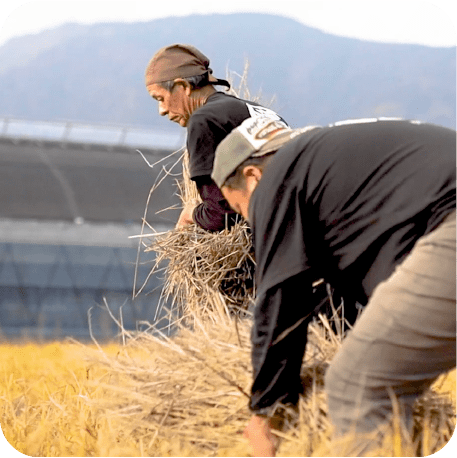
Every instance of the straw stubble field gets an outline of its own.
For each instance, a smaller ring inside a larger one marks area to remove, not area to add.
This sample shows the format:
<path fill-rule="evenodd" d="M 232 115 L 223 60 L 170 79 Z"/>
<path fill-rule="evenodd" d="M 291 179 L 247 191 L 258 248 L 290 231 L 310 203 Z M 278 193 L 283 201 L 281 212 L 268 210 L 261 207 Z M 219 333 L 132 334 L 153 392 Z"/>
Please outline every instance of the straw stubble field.
<path fill-rule="evenodd" d="M 72 341 L 48 344 L 2 345 L 2 358 L 0 362 L 0 420 L 4 435 L 14 448 L 29 456 L 250 456 L 249 446 L 241 434 L 250 416 L 246 405 L 250 382 L 249 345 L 249 319 L 240 320 L 235 328 L 233 318 L 221 315 L 220 319 L 209 322 L 195 320 L 193 330 L 183 328 L 173 338 L 147 333 L 132 335 L 124 330 L 123 342 L 103 346 L 87 345 Z M 300 401 L 298 413 L 283 431 L 277 433 L 281 440 L 278 456 L 334 456 L 322 384 L 323 371 L 340 343 L 323 324 L 314 323 L 311 328 L 311 344 L 308 349 L 302 375 L 309 388 Z M 420 442 L 413 443 L 398 432 L 378 450 L 373 452 L 376 456 L 393 456 L 430 455 L 446 443 L 455 424 L 455 371 L 438 381 L 418 412 L 423 429 Z"/>

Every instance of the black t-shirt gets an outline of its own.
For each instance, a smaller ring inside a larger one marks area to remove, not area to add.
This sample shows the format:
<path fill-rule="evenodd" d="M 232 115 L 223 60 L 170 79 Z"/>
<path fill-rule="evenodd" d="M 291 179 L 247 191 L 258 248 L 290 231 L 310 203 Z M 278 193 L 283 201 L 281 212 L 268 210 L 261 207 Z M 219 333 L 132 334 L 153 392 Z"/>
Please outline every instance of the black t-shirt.
<path fill-rule="evenodd" d="M 257 297 L 253 335 L 254 384 L 252 389 L 251 408 L 256 411 L 271 406 L 276 400 L 295 402 L 298 396 L 300 367 L 306 343 L 306 330 L 313 308 L 311 282 L 322 277 L 345 296 L 350 296 L 362 304 L 366 304 L 375 287 L 390 276 L 396 265 L 404 259 L 419 238 L 432 230 L 455 208 L 456 150 L 456 132 L 439 126 L 406 121 L 383 120 L 371 122 L 360 120 L 338 123 L 334 126 L 314 129 L 295 138 L 279 150 L 267 166 L 250 202 L 249 217 L 253 233 L 256 262 Z M 272 345 L 287 328 L 294 328 L 279 344 Z"/>
<path fill-rule="evenodd" d="M 190 177 L 196 184 L 203 201 L 203 203 L 194 210 L 193 218 L 198 225 L 207 230 L 216 231 L 229 227 L 239 218 L 224 199 L 219 189 L 210 177 L 213 165 L 215 152 L 218 145 L 233 129 L 237 127 L 247 118 L 260 115 L 269 116 L 275 119 L 282 119 L 277 113 L 254 102 L 245 100 L 220 92 L 215 92 L 208 98 L 206 103 L 195 111 L 190 118 L 187 127 L 187 147 L 189 154 Z"/>
<path fill-rule="evenodd" d="M 261 106 L 257 103 L 245 100 L 220 92 L 215 92 L 208 98 L 206 103 L 195 111 L 190 118 L 187 127 L 187 148 L 189 153 L 190 163 L 190 178 L 194 179 L 200 176 L 211 175 L 214 159 L 215 151 L 220 142 L 235 128 L 239 126 L 244 120 L 252 116 L 269 116 L 274 119 L 282 119 L 279 115 L 272 110 Z"/>

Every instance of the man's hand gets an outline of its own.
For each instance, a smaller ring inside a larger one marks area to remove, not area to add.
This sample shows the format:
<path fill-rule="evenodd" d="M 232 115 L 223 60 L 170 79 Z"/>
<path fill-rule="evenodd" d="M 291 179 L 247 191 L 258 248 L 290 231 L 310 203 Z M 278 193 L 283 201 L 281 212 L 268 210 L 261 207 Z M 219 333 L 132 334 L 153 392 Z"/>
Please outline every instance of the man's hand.
<path fill-rule="evenodd" d="M 253 451 L 253 456 L 259 457 L 263 456 L 270 457 L 275 457 L 278 441 L 271 431 L 271 423 L 269 419 L 261 416 L 253 415 L 249 423 L 245 429 L 244 435 L 249 441 Z"/>
<path fill-rule="evenodd" d="M 192 200 L 185 205 L 179 217 L 178 221 L 176 225 L 176 228 L 183 227 L 192 224 L 194 224 L 193 217 L 193 212 L 196 206 L 199 205 L 198 201 L 194 200 Z"/>

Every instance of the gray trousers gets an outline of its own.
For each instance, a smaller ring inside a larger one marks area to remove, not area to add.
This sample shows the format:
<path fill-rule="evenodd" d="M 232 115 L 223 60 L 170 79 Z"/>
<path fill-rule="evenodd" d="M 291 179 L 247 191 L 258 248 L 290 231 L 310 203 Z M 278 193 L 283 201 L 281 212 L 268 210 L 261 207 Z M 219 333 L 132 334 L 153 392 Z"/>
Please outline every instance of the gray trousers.
<path fill-rule="evenodd" d="M 388 421 L 392 415 L 393 407 L 391 393 L 395 395 L 403 411 L 407 429 L 412 427 L 412 413 L 414 401 L 441 374 L 455 367 L 456 359 L 456 216 L 454 211 L 435 230 L 418 241 L 409 255 L 386 281 L 379 284 L 362 314 L 330 365 L 325 378 L 325 384 L 328 400 L 329 413 L 337 437 L 354 430 L 361 433 L 373 431 Z"/>

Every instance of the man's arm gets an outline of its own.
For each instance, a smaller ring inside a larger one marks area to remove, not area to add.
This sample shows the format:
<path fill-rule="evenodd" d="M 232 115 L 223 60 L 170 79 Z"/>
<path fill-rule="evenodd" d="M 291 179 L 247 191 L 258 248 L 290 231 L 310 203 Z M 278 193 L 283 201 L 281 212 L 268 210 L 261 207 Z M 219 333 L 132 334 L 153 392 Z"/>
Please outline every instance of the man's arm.
<path fill-rule="evenodd" d="M 255 323 L 252 332 L 252 359 L 254 380 L 251 391 L 250 409 L 254 414 L 245 430 L 245 435 L 249 440 L 252 447 L 254 456 L 274 456 L 277 446 L 277 440 L 271 432 L 275 424 L 282 422 L 275 410 L 277 403 L 296 405 L 302 387 L 300 372 L 307 341 L 307 328 L 316 307 L 313 301 L 311 282 L 306 274 L 299 274 L 289 279 L 258 297 L 254 314 Z"/>
<path fill-rule="evenodd" d="M 195 209 L 199 204 L 199 201 L 193 199 L 187 203 L 186 204 L 181 212 L 176 225 L 177 228 L 187 226 L 187 225 L 194 224 L 195 222 L 193 218 L 193 213 Z"/>
<path fill-rule="evenodd" d="M 300 378 L 300 371 L 307 340 L 307 328 L 316 307 L 312 293 L 312 285 L 307 274 L 303 273 L 290 278 L 258 296 L 254 313 L 254 327 L 252 331 L 252 345 L 253 383 L 251 393 L 250 409 L 255 413 L 268 414 L 272 410 L 277 402 L 297 404 L 298 396 L 302 389 Z"/>
<path fill-rule="evenodd" d="M 214 232 L 223 230 L 223 229 L 232 227 L 236 221 L 240 221 L 241 217 L 233 210 L 230 207 L 217 186 L 209 176 L 203 176 L 196 179 L 196 185 L 203 202 L 194 208 L 192 215 L 193 221 L 205 230 Z"/>

